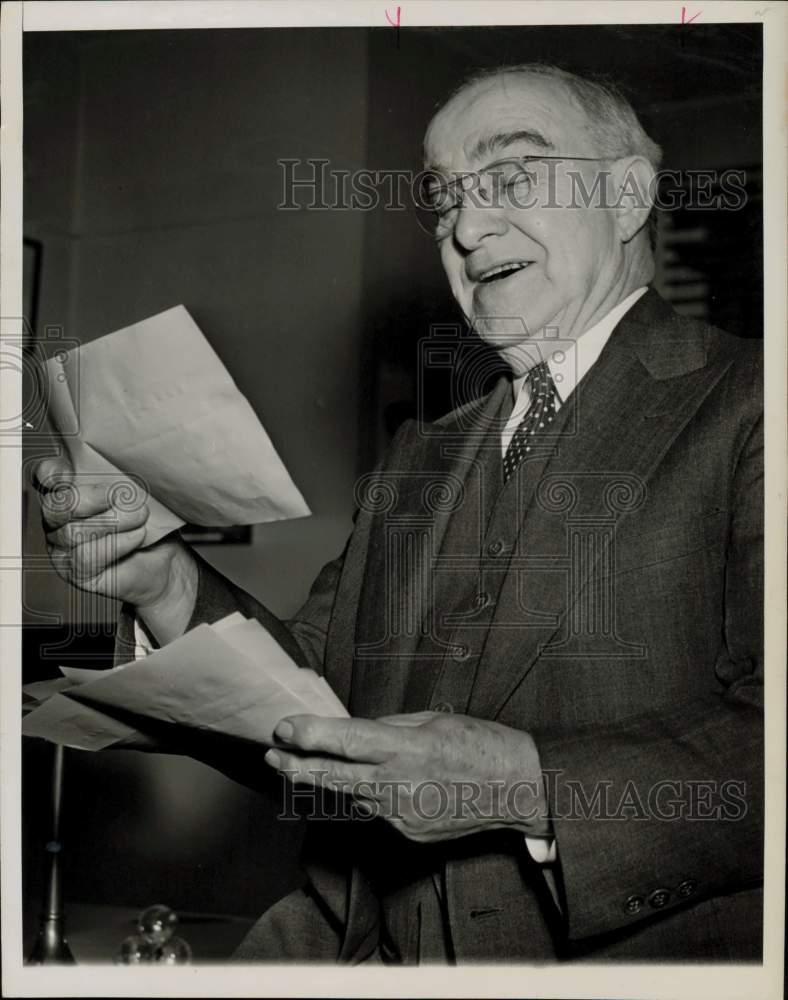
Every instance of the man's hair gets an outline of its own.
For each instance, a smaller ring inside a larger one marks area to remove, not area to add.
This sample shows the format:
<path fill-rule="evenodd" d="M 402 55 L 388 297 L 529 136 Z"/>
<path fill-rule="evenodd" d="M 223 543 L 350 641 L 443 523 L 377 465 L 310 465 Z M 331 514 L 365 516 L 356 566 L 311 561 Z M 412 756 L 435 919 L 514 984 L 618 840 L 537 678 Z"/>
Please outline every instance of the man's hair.
<path fill-rule="evenodd" d="M 599 145 L 601 153 L 612 158 L 639 155 L 648 160 L 655 170 L 659 170 L 662 154 L 660 146 L 649 137 L 640 123 L 630 103 L 616 84 L 607 78 L 597 76 L 582 77 L 553 65 L 538 63 L 523 63 L 489 68 L 477 71 L 468 76 L 453 93 L 451 97 L 478 83 L 511 75 L 523 75 L 559 83 L 569 97 L 585 114 L 590 137 Z M 566 154 L 571 155 L 572 151 L 567 149 Z"/>

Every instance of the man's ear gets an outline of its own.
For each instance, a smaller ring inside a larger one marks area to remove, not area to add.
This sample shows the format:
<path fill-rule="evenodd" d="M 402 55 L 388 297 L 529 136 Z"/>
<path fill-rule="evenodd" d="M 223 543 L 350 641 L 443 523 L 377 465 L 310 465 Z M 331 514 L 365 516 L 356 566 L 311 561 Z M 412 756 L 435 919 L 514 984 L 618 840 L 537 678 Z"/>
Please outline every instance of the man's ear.
<path fill-rule="evenodd" d="M 645 226 L 654 201 L 656 178 L 656 173 L 649 161 L 640 156 L 629 156 L 617 160 L 612 164 L 611 175 L 614 196 L 613 205 L 618 229 L 622 242 L 627 243 Z"/>

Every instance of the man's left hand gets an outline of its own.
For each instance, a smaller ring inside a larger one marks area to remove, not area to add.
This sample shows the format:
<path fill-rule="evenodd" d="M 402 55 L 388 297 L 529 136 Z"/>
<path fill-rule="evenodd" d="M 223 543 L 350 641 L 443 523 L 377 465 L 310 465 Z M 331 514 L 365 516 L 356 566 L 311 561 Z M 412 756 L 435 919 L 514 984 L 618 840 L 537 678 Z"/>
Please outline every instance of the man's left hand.
<path fill-rule="evenodd" d="M 311 715 L 292 716 L 279 722 L 274 735 L 280 743 L 266 754 L 265 760 L 295 783 L 319 786 L 351 795 L 361 814 L 382 816 L 410 840 L 426 843 L 447 840 L 494 828 L 515 828 L 530 836 L 549 836 L 546 799 L 537 750 L 530 734 L 493 722 L 464 716 L 425 712 L 378 719 L 328 719 Z"/>

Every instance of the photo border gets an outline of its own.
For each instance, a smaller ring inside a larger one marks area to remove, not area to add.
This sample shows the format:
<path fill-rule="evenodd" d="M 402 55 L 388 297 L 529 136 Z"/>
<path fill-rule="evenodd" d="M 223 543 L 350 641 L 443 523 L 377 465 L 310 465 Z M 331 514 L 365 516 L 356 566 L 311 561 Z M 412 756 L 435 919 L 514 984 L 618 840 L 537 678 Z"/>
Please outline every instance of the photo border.
<path fill-rule="evenodd" d="M 784 119 L 786 8 L 766 3 L 601 2 L 592 6 L 583 2 L 432 2 L 413 0 L 407 3 L 227 2 L 10 2 L 3 2 L 0 29 L 0 67 L 2 199 L 0 203 L 0 340 L 22 336 L 22 35 L 23 31 L 142 30 L 248 27 L 384 26 L 396 9 L 402 27 L 522 24 L 669 24 L 692 18 L 702 23 L 764 23 L 764 190 L 766 469 L 766 770 L 767 782 L 763 966 L 711 965 L 484 965 L 459 967 L 378 968 L 323 966 L 229 965 L 175 969 L 136 969 L 95 966 L 36 968 L 22 965 L 20 794 L 21 628 L 0 628 L 2 743 L 0 758 L 2 877 L 2 989 L 5 996 L 200 996 L 519 997 L 696 998 L 708 995 L 716 1000 L 782 996 L 785 851 L 786 672 L 785 667 L 786 581 L 786 245 L 786 137 Z M 0 574 L 0 621 L 21 621 L 21 440 L 0 449 L 0 562 L 19 568 Z M 1 370 L 0 398 L 3 414 L 22 412 L 21 373 Z"/>

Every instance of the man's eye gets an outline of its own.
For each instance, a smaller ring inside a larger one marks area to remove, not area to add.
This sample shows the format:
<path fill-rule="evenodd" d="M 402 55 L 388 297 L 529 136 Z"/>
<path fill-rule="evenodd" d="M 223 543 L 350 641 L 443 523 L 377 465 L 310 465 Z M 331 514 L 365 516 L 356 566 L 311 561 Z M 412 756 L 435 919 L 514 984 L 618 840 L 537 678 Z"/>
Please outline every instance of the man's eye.
<path fill-rule="evenodd" d="M 530 186 L 533 182 L 534 178 L 534 174 L 522 168 L 520 168 L 504 179 L 505 187 L 506 190 L 512 190 L 522 185 L 526 185 Z"/>
<path fill-rule="evenodd" d="M 447 217 L 458 208 L 456 200 L 451 199 L 447 199 L 439 204 L 435 209 L 436 214 L 442 219 Z"/>

